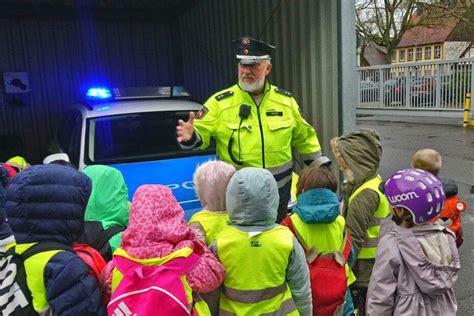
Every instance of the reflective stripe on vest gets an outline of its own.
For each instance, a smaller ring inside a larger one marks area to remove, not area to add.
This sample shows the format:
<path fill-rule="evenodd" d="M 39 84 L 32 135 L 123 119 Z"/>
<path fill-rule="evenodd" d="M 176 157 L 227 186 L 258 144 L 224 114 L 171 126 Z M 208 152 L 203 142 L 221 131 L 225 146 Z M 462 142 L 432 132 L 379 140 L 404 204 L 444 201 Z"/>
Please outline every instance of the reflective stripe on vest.
<path fill-rule="evenodd" d="M 239 230 L 229 225 L 218 235 L 216 240 L 219 259 L 226 270 L 220 302 L 220 315 L 268 315 L 299 315 L 286 282 L 286 272 L 289 262 L 289 258 L 293 248 L 293 235 L 286 227 L 278 226 L 249 238 L 249 233 Z"/>
<path fill-rule="evenodd" d="M 306 249 L 316 248 L 317 252 L 326 253 L 343 252 L 345 244 L 344 234 L 345 222 L 344 217 L 340 215 L 331 223 L 309 224 L 303 222 L 297 213 L 291 215 L 292 222 L 298 239 Z M 355 282 L 356 278 L 348 264 L 346 262 L 345 267 L 347 278 L 347 284 L 349 285 Z"/>
<path fill-rule="evenodd" d="M 382 178 L 378 175 L 377 176 L 361 185 L 349 198 L 349 205 L 358 194 L 365 189 L 370 189 L 374 191 L 378 194 L 379 198 L 379 204 L 377 209 L 374 213 L 373 218 L 369 224 L 366 235 L 366 240 L 361 246 L 360 250 L 357 257 L 359 259 L 373 259 L 376 255 L 378 242 L 379 238 L 380 228 L 380 223 L 381 219 L 387 218 L 390 214 L 390 210 L 389 206 L 388 201 L 384 195 L 380 192 L 379 187 L 380 183 L 382 182 Z"/>
<path fill-rule="evenodd" d="M 195 223 L 199 223 L 204 231 L 206 236 L 206 243 L 208 246 L 214 241 L 216 236 L 220 231 L 226 227 L 229 220 L 228 213 L 226 212 L 211 212 L 206 210 L 202 210 L 194 214 L 189 221 L 189 224 Z"/>
<path fill-rule="evenodd" d="M 44 271 L 47 264 L 54 255 L 64 250 L 52 250 L 48 251 L 45 251 L 34 255 L 25 260 L 24 263 L 25 268 L 27 285 L 31 293 L 33 308 L 39 313 L 47 311 L 49 307 L 49 304 L 46 295 L 46 290 L 44 278 Z M 37 243 L 29 243 L 27 244 L 16 244 L 16 253 L 21 254 Z"/>

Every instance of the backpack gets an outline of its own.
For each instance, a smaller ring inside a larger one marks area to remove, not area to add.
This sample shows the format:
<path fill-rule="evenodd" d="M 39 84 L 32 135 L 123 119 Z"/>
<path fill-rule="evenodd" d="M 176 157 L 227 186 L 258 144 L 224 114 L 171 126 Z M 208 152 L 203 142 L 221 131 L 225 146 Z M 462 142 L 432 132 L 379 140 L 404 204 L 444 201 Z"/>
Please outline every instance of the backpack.
<path fill-rule="evenodd" d="M 328 315 L 342 314 L 347 288 L 347 277 L 345 265 L 351 253 L 352 243 L 349 233 L 346 232 L 344 249 L 342 253 L 336 253 L 318 254 L 312 249 L 308 250 L 300 243 L 305 251 L 308 263 L 310 274 L 310 279 L 313 307 L 313 315 L 323 316 Z M 288 222 L 286 222 L 287 226 L 298 240 L 298 237 L 290 217 Z"/>
<path fill-rule="evenodd" d="M 36 243 L 21 254 L 15 252 L 17 246 L 12 246 L 4 253 L 0 253 L 0 280 L 1 284 L 0 301 L 0 310 L 3 315 L 16 315 L 20 316 L 29 315 L 38 315 L 34 309 L 32 303 L 32 297 L 26 281 L 27 277 L 24 262 L 31 257 L 42 252 L 53 250 L 62 250 L 74 252 L 72 247 L 57 242 L 48 241 Z"/>
<path fill-rule="evenodd" d="M 109 316 L 134 315 L 146 316 L 147 315 L 170 315 L 174 316 L 189 315 L 196 315 L 193 305 L 189 305 L 183 283 L 180 277 L 195 267 L 201 257 L 193 253 L 189 256 L 176 258 L 162 265 L 156 266 L 145 266 L 135 262 L 121 256 L 114 256 L 113 260 L 116 267 L 123 275 L 123 278 L 113 293 L 110 301 L 107 307 Z"/>
<path fill-rule="evenodd" d="M 101 221 L 84 221 L 84 228 L 83 232 L 77 241 L 79 243 L 89 245 L 98 251 L 102 256 L 106 262 L 112 260 L 112 250 L 109 243 L 110 238 L 111 238 L 118 233 L 124 231 L 125 227 L 118 225 L 114 225 L 104 230 Z"/>

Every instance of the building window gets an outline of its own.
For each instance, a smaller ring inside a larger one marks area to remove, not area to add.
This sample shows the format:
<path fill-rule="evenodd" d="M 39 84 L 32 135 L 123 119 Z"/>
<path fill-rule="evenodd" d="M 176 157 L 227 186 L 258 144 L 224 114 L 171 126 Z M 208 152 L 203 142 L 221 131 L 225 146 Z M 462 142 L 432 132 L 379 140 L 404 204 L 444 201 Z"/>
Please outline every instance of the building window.
<path fill-rule="evenodd" d="M 404 62 L 405 60 L 405 50 L 400 50 L 399 53 L 399 60 L 400 62 Z"/>
<path fill-rule="evenodd" d="M 431 52 L 431 47 L 425 47 L 425 60 L 429 60 L 433 57 L 430 56 L 432 55 Z"/>
<path fill-rule="evenodd" d="M 413 48 L 411 48 L 407 50 L 407 61 L 413 61 L 413 50 L 414 52 Z"/>
<path fill-rule="evenodd" d="M 441 46 L 439 45 L 435 45 L 434 50 L 434 58 L 436 59 L 440 59 L 441 57 Z"/>
<path fill-rule="evenodd" d="M 396 51 L 393 51 L 391 55 L 391 58 L 392 62 L 396 62 Z"/>
<path fill-rule="evenodd" d="M 422 60 L 423 50 L 422 48 L 416 48 L 416 61 Z"/>

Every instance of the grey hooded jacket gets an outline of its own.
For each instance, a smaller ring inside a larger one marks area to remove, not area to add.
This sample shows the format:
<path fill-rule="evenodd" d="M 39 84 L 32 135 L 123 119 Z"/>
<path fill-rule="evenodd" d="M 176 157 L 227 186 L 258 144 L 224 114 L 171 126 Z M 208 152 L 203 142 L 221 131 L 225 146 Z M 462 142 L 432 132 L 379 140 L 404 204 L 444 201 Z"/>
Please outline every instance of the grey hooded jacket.
<path fill-rule="evenodd" d="M 226 207 L 229 214 L 230 224 L 234 227 L 242 231 L 249 232 L 266 232 L 279 224 L 275 224 L 279 199 L 277 185 L 275 180 L 271 173 L 267 170 L 258 168 L 243 168 L 234 174 L 227 188 L 226 201 Z M 312 310 L 311 291 L 309 277 L 309 271 L 304 251 L 294 237 L 293 242 L 293 248 L 288 261 L 288 265 L 286 269 L 286 279 L 291 292 L 292 296 L 300 315 L 312 315 Z M 218 257 L 219 249 L 216 249 L 216 241 L 210 247 Z M 241 277 L 252 277 L 250 273 L 249 275 Z"/>
<path fill-rule="evenodd" d="M 367 299 L 367 315 L 405 315 L 422 316 L 439 315 L 448 316 L 456 314 L 457 305 L 453 290 L 460 267 L 459 257 L 454 238 L 451 233 L 441 226 L 429 224 L 418 226 L 408 229 L 400 227 L 390 220 L 386 220 L 382 222 L 381 232 L 382 238 L 379 243 L 377 255 L 369 285 Z"/>

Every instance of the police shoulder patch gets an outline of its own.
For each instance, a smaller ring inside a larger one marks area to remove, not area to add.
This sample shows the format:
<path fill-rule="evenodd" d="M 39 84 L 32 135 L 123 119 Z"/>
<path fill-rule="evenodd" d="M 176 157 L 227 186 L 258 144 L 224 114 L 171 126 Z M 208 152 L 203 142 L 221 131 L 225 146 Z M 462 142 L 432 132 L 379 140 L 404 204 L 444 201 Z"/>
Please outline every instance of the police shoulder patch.
<path fill-rule="evenodd" d="M 196 118 L 197 120 L 198 118 L 198 120 L 203 118 L 209 111 L 209 109 L 205 106 L 203 105 L 199 112 L 197 113 Z"/>
<path fill-rule="evenodd" d="M 277 87 L 276 89 L 275 87 L 275 92 L 280 93 L 278 94 L 282 94 L 288 97 L 292 97 L 292 94 L 289 92 L 283 89 Z"/>
<path fill-rule="evenodd" d="M 231 96 L 235 93 L 232 91 L 227 91 L 225 92 L 224 92 L 216 96 L 215 98 L 217 101 L 221 101 L 221 100 Z"/>

